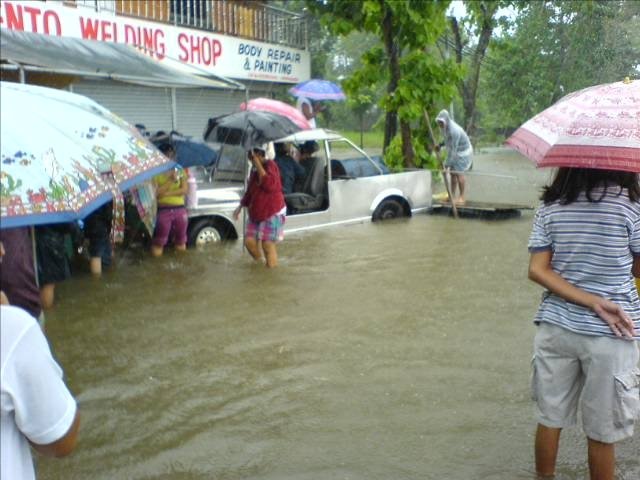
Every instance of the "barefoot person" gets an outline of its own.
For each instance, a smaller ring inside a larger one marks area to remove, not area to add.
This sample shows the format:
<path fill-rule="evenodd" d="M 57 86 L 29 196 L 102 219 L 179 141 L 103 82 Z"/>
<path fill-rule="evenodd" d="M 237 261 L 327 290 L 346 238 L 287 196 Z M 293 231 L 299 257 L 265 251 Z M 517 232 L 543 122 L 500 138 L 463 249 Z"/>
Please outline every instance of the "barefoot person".
<path fill-rule="evenodd" d="M 591 479 L 613 480 L 615 468 L 615 443 L 634 435 L 634 420 L 640 413 L 640 377 L 638 341 L 640 337 L 640 303 L 632 275 L 640 277 L 640 189 L 637 173 L 577 168 L 560 168 L 550 186 L 545 188 L 534 221 L 528 246 L 530 254 L 529 278 L 545 288 L 535 320 L 537 328 L 534 344 L 532 395 L 536 403 L 537 428 L 535 443 L 536 472 L 545 478 L 554 474 L 561 430 L 576 423 L 579 409 L 588 446 L 588 461 Z"/>
<path fill-rule="evenodd" d="M 151 249 L 152 256 L 158 257 L 163 255 L 164 248 L 172 237 L 176 251 L 186 251 L 188 222 L 188 214 L 185 206 L 188 189 L 188 175 L 182 167 L 177 167 L 168 172 L 160 174 L 154 178 L 158 207 L 156 223 Z M 160 151 L 166 156 L 173 160 L 176 153 L 174 148 L 171 144 L 165 143 L 159 146 Z"/>
<path fill-rule="evenodd" d="M 469 138 L 463 128 L 451 119 L 447 110 L 442 110 L 436 118 L 436 122 L 440 127 L 444 137 L 444 142 L 435 148 L 439 150 L 442 145 L 447 149 L 447 156 L 444 165 L 450 175 L 451 181 L 451 194 L 455 202 L 459 204 L 465 204 L 465 194 L 466 180 L 463 173 L 471 169 L 473 149 Z M 456 189 L 459 189 L 459 197 L 456 198 Z"/>
<path fill-rule="evenodd" d="M 276 243 L 283 239 L 283 228 L 285 220 L 286 208 L 278 166 L 274 160 L 275 155 L 273 143 L 269 143 L 249 151 L 248 156 L 253 166 L 246 191 L 239 205 L 233 214 L 237 220 L 243 207 L 248 208 L 248 218 L 245 234 L 245 246 L 253 258 L 257 261 L 261 261 L 263 252 L 266 262 L 266 266 L 270 268 L 276 267 L 278 263 Z"/>

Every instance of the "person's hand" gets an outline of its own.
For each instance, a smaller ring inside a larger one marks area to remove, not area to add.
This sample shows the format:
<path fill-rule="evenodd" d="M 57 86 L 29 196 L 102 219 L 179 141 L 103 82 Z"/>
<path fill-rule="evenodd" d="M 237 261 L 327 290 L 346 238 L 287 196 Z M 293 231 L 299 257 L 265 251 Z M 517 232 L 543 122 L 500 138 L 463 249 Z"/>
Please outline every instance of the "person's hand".
<path fill-rule="evenodd" d="M 243 207 L 239 206 L 234 210 L 233 215 L 234 220 L 238 220 L 242 208 Z"/>
<path fill-rule="evenodd" d="M 635 334 L 633 321 L 625 311 L 617 304 L 601 297 L 596 302 L 592 308 L 595 313 L 604 321 L 606 322 L 617 337 L 622 337 L 633 338 L 634 334 Z"/>
<path fill-rule="evenodd" d="M 6 295 L 3 291 L 0 291 L 0 304 L 5 305 L 10 305 L 10 303 Z"/>

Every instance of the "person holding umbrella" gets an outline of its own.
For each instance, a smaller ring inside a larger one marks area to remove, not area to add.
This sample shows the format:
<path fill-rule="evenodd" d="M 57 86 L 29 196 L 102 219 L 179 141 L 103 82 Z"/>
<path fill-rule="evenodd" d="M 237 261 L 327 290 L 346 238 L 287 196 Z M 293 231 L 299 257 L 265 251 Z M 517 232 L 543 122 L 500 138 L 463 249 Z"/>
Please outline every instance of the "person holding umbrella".
<path fill-rule="evenodd" d="M 552 183 L 544 189 L 529 241 L 529 278 L 546 289 L 534 321 L 538 326 L 535 341 L 532 385 L 538 420 L 535 444 L 536 469 L 541 476 L 554 474 L 561 429 L 575 423 L 579 403 L 582 408 L 583 427 L 588 439 L 588 453 L 591 478 L 614 479 L 615 461 L 614 443 L 633 435 L 634 419 L 640 412 L 639 384 L 640 380 L 638 341 L 640 337 L 640 303 L 632 275 L 640 276 L 640 187 L 637 173 L 594 169 L 564 167 L 559 169 Z"/>
<path fill-rule="evenodd" d="M 325 109 L 321 102 L 317 101 L 312 101 L 305 97 L 298 97 L 297 102 L 297 107 L 302 113 L 312 128 L 317 128 L 316 120 L 317 114 L 321 112 Z"/>
<path fill-rule="evenodd" d="M 561 430 L 575 423 L 579 407 L 588 446 L 588 462 L 591 479 L 613 480 L 615 472 L 615 443 L 633 435 L 635 418 L 640 414 L 640 375 L 638 342 L 640 338 L 640 302 L 633 278 L 640 275 L 640 131 L 637 119 L 640 114 L 640 82 L 628 80 L 589 87 L 564 97 L 523 124 L 506 142 L 540 166 L 559 167 L 551 184 L 544 189 L 529 240 L 529 278 L 546 289 L 534 319 L 537 326 L 532 367 L 532 396 L 535 400 L 537 423 L 535 447 L 536 471 L 542 476 L 554 475 Z"/>
<path fill-rule="evenodd" d="M 248 185 L 240 204 L 234 212 L 234 219 L 238 219 L 242 208 L 248 208 L 248 219 L 245 232 L 245 246 L 253 258 L 257 261 L 261 261 L 264 253 L 267 268 L 275 268 L 278 263 L 276 244 L 283 239 L 283 230 L 286 212 L 286 208 L 278 166 L 274 160 L 275 154 L 273 143 L 269 142 L 258 147 L 251 148 L 248 153 L 248 157 L 253 167 L 249 177 Z"/>
<path fill-rule="evenodd" d="M 294 86 L 289 91 L 293 96 L 297 97 L 297 107 L 309 122 L 312 128 L 316 128 L 316 117 L 318 113 L 324 110 L 324 106 L 319 101 L 344 101 L 346 97 L 339 85 L 324 79 L 310 79 Z"/>

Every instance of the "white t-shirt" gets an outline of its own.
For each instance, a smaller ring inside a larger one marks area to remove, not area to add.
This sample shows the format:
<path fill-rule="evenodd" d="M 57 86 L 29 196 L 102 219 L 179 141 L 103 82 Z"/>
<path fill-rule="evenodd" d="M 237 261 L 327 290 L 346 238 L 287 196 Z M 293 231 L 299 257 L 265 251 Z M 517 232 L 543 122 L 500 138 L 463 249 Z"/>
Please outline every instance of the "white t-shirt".
<path fill-rule="evenodd" d="M 313 113 L 313 106 L 311 102 L 308 98 L 302 97 L 298 97 L 297 102 L 297 107 L 303 114 L 304 116 L 303 105 L 307 104 L 311 112 L 312 111 Z M 307 119 L 311 127 L 312 128 L 316 128 L 316 121 L 314 116 L 313 118 L 309 119 Z"/>
<path fill-rule="evenodd" d="M 36 320 L 20 308 L 2 305 L 0 311 L 0 411 L 1 415 L 0 434 L 0 480 L 28 480 L 35 479 L 35 475 L 31 451 L 27 438 L 37 444 L 45 445 L 60 439 L 67 433 L 75 418 L 77 406 L 73 397 L 62 380 L 62 370 L 53 358 L 47 341 Z"/>

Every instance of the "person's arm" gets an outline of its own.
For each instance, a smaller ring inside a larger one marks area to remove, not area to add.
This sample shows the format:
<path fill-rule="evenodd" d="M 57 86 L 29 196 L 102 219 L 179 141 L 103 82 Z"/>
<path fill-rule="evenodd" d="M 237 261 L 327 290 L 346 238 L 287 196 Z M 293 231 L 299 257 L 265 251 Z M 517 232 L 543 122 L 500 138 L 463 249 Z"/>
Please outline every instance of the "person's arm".
<path fill-rule="evenodd" d="M 260 157 L 254 156 L 256 157 L 252 157 L 252 163 L 256 170 L 258 176 L 257 181 L 258 185 L 261 185 L 262 183 L 263 178 L 267 175 L 267 173 L 261 160 Z"/>
<path fill-rule="evenodd" d="M 624 336 L 632 338 L 635 332 L 633 322 L 620 306 L 613 302 L 600 296 L 586 292 L 567 281 L 552 269 L 552 250 L 544 250 L 531 253 L 528 273 L 529 279 L 537 283 L 556 295 L 571 303 L 577 304 L 593 310 L 601 319 L 607 323 L 616 336 Z"/>
<path fill-rule="evenodd" d="M 73 452 L 76 446 L 80 422 L 80 418 L 79 411 L 76 411 L 75 417 L 71 426 L 65 435 L 56 441 L 45 445 L 42 445 L 30 442 L 31 446 L 39 453 L 46 456 L 60 458 L 68 455 Z"/>
<path fill-rule="evenodd" d="M 307 120 L 309 120 L 313 119 L 316 115 L 316 113 L 311 105 L 307 102 L 306 102 L 302 104 L 301 109 L 303 114 Z"/>
<path fill-rule="evenodd" d="M 11 369 L 2 377 L 11 393 L 10 400 L 13 405 L 16 426 L 24 435 L 36 451 L 48 456 L 60 457 L 70 454 L 76 446 L 80 420 L 77 403 L 63 380 L 63 372 L 52 356 L 48 343 L 37 321 L 24 311 L 11 307 L 3 307 L 3 314 L 11 315 L 15 318 L 21 317 L 27 325 L 18 342 L 14 345 L 11 355 Z"/>
<path fill-rule="evenodd" d="M 0 304 L 5 305 L 10 305 L 10 303 L 7 296 L 6 295 L 3 291 L 0 291 Z"/>
<path fill-rule="evenodd" d="M 273 164 L 266 169 L 263 164 L 261 167 L 263 173 L 260 178 L 259 184 L 261 189 L 267 192 L 282 191 L 282 184 L 281 184 L 279 171 L 276 164 L 272 160 Z M 258 171 L 260 175 L 260 170 L 258 170 Z"/>
<path fill-rule="evenodd" d="M 157 187 L 157 198 L 160 199 L 169 196 L 183 196 L 187 194 L 188 190 L 188 183 L 185 175 L 179 173 L 179 182 L 177 185 L 175 181 L 169 181 Z"/>
<path fill-rule="evenodd" d="M 240 214 L 243 207 L 248 207 L 251 202 L 252 196 L 252 185 L 254 181 L 254 177 L 255 173 L 251 172 L 248 183 L 247 187 L 241 199 L 240 198 L 240 203 L 236 209 L 234 210 L 233 215 L 234 219 L 237 220 Z"/>

